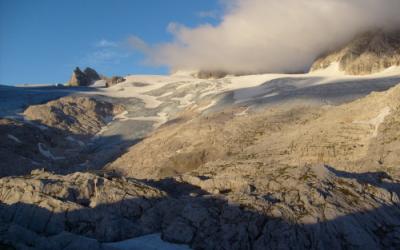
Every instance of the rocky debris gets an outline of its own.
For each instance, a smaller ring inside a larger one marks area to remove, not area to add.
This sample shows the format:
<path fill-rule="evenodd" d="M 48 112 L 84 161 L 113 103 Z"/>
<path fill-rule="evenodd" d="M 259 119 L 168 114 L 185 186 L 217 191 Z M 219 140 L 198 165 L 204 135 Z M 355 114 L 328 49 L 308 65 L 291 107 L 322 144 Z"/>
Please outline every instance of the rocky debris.
<path fill-rule="evenodd" d="M 104 77 L 104 79 L 106 82 L 106 87 L 110 87 L 122 82 L 124 82 L 126 79 L 120 76 L 114 76 L 110 78 Z"/>
<path fill-rule="evenodd" d="M 281 165 L 265 166 L 261 162 L 247 161 L 234 164 L 210 164 L 203 168 L 173 179 L 167 185 L 160 182 L 152 182 L 151 186 L 142 182 L 109 174 L 78 173 L 62 176 L 40 171 L 21 177 L 9 177 L 0 179 L 0 243 L 20 248 L 28 246 L 34 249 L 79 249 L 83 246 L 93 249 L 101 249 L 107 245 L 101 243 L 124 240 L 159 232 L 165 241 L 188 244 L 194 249 L 297 249 L 326 248 L 345 249 L 350 246 L 354 249 L 397 249 L 400 245 L 400 210 L 399 205 L 400 181 L 384 173 L 372 173 L 354 174 L 319 165 L 315 166 L 293 167 Z"/>
<path fill-rule="evenodd" d="M 169 176 L 173 176 L 201 168 L 204 164 L 218 160 L 234 162 L 241 160 L 255 159 L 273 165 L 277 162 L 293 165 L 316 164 L 325 164 L 332 165 L 340 169 L 351 171 L 368 171 L 385 169 L 389 171 L 398 171 L 400 149 L 400 145 L 398 140 L 400 125 L 398 113 L 400 109 L 400 84 L 395 87 L 382 93 L 373 93 L 363 98 L 353 102 L 337 106 L 324 106 L 282 105 L 239 116 L 243 109 L 233 109 L 192 118 L 179 119 L 160 128 L 145 139 L 131 148 L 123 155 L 106 167 L 136 178 L 163 178 Z"/>
<path fill-rule="evenodd" d="M 88 86 L 92 84 L 96 81 L 101 79 L 98 73 L 93 69 L 88 67 L 82 72 L 79 67 L 76 67 L 70 79 L 68 84 L 71 86 Z"/>
<path fill-rule="evenodd" d="M 77 134 L 86 135 L 93 135 L 99 132 L 103 126 L 105 126 L 110 120 L 114 116 L 122 112 L 124 108 L 120 105 L 114 105 L 108 102 L 99 100 L 93 97 L 77 96 L 68 96 L 40 105 L 33 105 L 28 107 L 24 112 L 24 116 L 29 120 L 39 122 L 44 125 Z"/>
<path fill-rule="evenodd" d="M 367 32 L 358 36 L 348 44 L 342 48 L 332 53 L 323 56 L 317 59 L 311 67 L 311 71 L 327 68 L 333 63 L 339 63 L 339 69 L 351 75 L 362 75 L 376 73 L 392 66 L 400 66 L 400 31 L 388 31 L 378 30 L 376 31 Z"/>

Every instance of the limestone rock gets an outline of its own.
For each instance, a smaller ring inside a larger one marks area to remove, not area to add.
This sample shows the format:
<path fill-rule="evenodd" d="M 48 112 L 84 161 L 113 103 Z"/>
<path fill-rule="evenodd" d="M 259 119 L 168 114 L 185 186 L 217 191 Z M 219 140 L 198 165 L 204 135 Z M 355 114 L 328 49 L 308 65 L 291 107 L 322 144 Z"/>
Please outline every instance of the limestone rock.
<path fill-rule="evenodd" d="M 332 53 L 329 53 L 317 59 L 311 67 L 311 71 L 327 68 L 333 63 L 339 63 L 339 69 L 351 75 L 362 75 L 376 73 L 392 66 L 400 66 L 400 31 L 388 31 L 378 30 L 376 31 L 367 32 L 358 36 L 348 44 L 342 48 Z"/>
<path fill-rule="evenodd" d="M 161 178 L 178 175 L 201 168 L 205 165 L 219 160 L 232 163 L 242 160 L 250 160 L 259 161 L 272 166 L 277 162 L 300 166 L 308 164 L 324 164 L 331 165 L 343 170 L 352 171 L 376 171 L 385 170 L 394 172 L 398 171 L 400 148 L 399 138 L 400 84 L 390 90 L 380 93 L 374 93 L 353 102 L 337 106 L 318 107 L 294 105 L 275 107 L 244 116 L 235 115 L 236 110 L 230 110 L 204 116 L 200 116 L 163 126 L 108 165 L 108 169 L 112 169 L 136 178 Z M 228 189 L 239 189 L 248 190 L 246 183 L 238 180 L 233 184 L 228 180 L 220 184 Z"/>
<path fill-rule="evenodd" d="M 93 69 L 88 67 L 82 72 L 80 68 L 78 67 L 76 67 L 68 83 L 71 86 L 88 86 L 92 84 L 96 81 L 101 79 L 98 73 Z"/>
<path fill-rule="evenodd" d="M 221 71 L 207 71 L 203 70 L 194 74 L 194 76 L 200 79 L 217 79 L 222 78 L 228 75 L 226 74 L 228 73 Z"/>
<path fill-rule="evenodd" d="M 114 105 L 108 102 L 98 100 L 92 97 L 76 96 L 68 96 L 40 105 L 33 105 L 28 107 L 24 112 L 25 117 L 30 120 L 39 122 L 50 127 L 54 127 L 65 131 L 69 131 L 76 134 L 94 134 L 100 131 L 101 127 L 104 126 L 111 117 L 123 111 L 122 106 Z"/>
<path fill-rule="evenodd" d="M 120 76 L 114 76 L 110 78 L 105 77 L 104 79 L 106 80 L 106 87 L 110 87 L 122 82 L 124 82 L 126 79 Z"/>
<path fill-rule="evenodd" d="M 400 245 L 400 210 L 397 203 L 400 192 L 400 179 L 379 172 L 363 173 L 348 173 L 328 166 L 318 165 L 299 167 L 280 165 L 267 168 L 255 162 L 248 161 L 230 165 L 210 164 L 200 170 L 186 174 L 169 182 L 156 181 L 149 184 L 135 180 L 105 174 L 77 173 L 63 176 L 35 170 L 30 176 L 0 178 L 0 243 L 20 248 L 29 246 L 35 249 L 74 249 L 81 247 L 100 249 L 105 245 L 99 243 L 118 241 L 155 233 L 161 233 L 163 240 L 188 244 L 194 249 L 289 249 L 330 248 L 345 249 L 350 245 L 355 249 L 397 249 Z M 205 183 L 223 177 L 227 180 L 245 179 L 252 188 L 248 191 L 230 189 L 214 195 L 207 192 L 220 187 Z M 188 192 L 198 191 L 198 196 L 188 196 Z"/>
<path fill-rule="evenodd" d="M 5 178 L 0 179 L 1 223 L 9 226 L 4 232 L 0 233 L 0 240 L 15 244 L 24 242 L 28 245 L 33 245 L 40 249 L 41 237 L 49 237 L 57 234 L 57 239 L 51 237 L 50 241 L 63 245 L 61 241 L 75 241 L 82 236 L 93 240 L 82 238 L 78 242 L 87 242 L 85 244 L 96 246 L 100 243 L 94 239 L 110 242 L 139 236 L 146 232 L 143 228 L 152 228 L 146 225 L 146 221 L 141 222 L 144 213 L 155 204 L 157 200 L 166 195 L 162 192 L 138 182 L 97 176 L 92 174 L 77 173 L 65 176 L 54 175 L 46 172 L 34 171 L 30 176 Z M 13 233 L 16 226 L 23 228 L 23 233 Z M 65 249 L 61 245 L 52 249 Z M 15 235 L 11 239 L 6 235 Z M 65 231 L 70 233 L 63 235 Z"/>

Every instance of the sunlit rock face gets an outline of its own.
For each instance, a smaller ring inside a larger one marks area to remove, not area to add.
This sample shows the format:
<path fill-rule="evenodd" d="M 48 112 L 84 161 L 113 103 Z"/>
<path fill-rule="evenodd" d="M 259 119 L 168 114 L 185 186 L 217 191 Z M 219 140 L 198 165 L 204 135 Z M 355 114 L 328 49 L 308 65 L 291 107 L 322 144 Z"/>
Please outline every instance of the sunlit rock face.
<path fill-rule="evenodd" d="M 101 78 L 97 72 L 93 69 L 88 67 L 84 69 L 83 73 L 79 67 L 76 67 L 74 70 L 72 75 L 68 83 L 71 86 L 88 86 L 92 84 L 96 81 L 101 79 Z"/>
<path fill-rule="evenodd" d="M 119 105 L 114 105 L 105 101 L 101 101 L 91 97 L 77 96 L 68 96 L 40 105 L 33 105 L 27 108 L 24 112 L 25 117 L 30 120 L 39 122 L 44 125 L 68 131 L 77 134 L 94 134 L 100 131 L 101 128 L 107 123 L 107 119 L 114 116 L 123 111 L 123 107 Z"/>
<path fill-rule="evenodd" d="M 358 36 L 343 47 L 333 52 L 318 58 L 311 67 L 311 71 L 327 68 L 333 63 L 339 63 L 339 69 L 350 75 L 362 75 L 376 73 L 393 66 L 400 66 L 400 31 L 389 31 L 377 30 L 364 33 Z"/>

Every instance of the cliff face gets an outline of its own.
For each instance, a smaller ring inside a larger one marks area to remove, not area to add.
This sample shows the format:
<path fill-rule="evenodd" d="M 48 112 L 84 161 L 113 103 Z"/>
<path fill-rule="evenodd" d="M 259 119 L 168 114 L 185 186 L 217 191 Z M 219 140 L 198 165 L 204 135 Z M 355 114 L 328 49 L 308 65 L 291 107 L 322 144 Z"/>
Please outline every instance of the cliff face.
<path fill-rule="evenodd" d="M 385 32 L 381 30 L 376 31 L 366 32 L 356 37 L 349 43 L 345 46 L 331 53 L 325 55 L 317 59 L 311 67 L 311 71 L 327 68 L 333 63 L 339 63 L 339 69 L 350 75 L 365 75 L 379 72 L 392 66 L 400 66 L 400 31 Z"/>

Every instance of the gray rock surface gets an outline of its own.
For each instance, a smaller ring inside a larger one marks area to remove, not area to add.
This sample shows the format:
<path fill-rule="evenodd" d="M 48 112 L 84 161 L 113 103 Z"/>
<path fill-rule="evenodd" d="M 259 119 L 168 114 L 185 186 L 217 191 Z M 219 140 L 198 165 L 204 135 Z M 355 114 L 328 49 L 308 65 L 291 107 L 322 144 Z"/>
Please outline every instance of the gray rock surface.
<path fill-rule="evenodd" d="M 159 232 L 166 241 L 189 244 L 193 249 L 319 249 L 324 248 L 346 249 L 350 246 L 354 249 L 398 249 L 400 242 L 399 180 L 384 173 L 353 174 L 322 165 L 299 167 L 282 166 L 266 167 L 254 162 L 247 161 L 233 165 L 210 165 L 196 172 L 192 172 L 173 179 L 146 183 L 109 174 L 98 175 L 87 173 L 78 173 L 62 176 L 40 171 L 21 177 L 9 177 L 0 179 L 0 242 L 20 248 L 29 246 L 35 249 L 79 249 L 83 247 L 101 249 L 101 242 L 113 242 Z M 234 188 L 245 185 L 249 188 Z"/>

